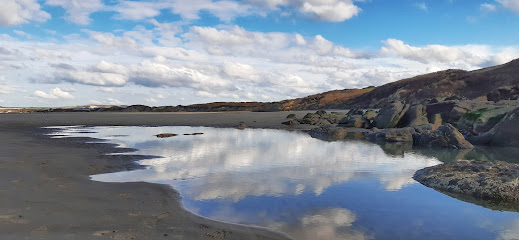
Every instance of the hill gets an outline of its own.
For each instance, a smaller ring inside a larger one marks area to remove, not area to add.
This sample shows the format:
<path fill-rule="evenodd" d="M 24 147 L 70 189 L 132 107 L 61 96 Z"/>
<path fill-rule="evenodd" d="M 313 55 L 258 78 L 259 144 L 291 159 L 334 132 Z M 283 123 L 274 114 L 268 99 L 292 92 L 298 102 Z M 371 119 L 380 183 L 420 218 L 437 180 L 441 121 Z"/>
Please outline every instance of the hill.
<path fill-rule="evenodd" d="M 372 107 L 381 107 L 391 101 L 400 100 L 412 104 L 416 103 L 433 102 L 454 99 L 477 99 L 494 101 L 516 99 L 519 97 L 519 59 L 518 59 L 505 64 L 473 71 L 455 70 L 447 70 L 418 76 L 386 84 L 376 88 L 372 91 L 357 97 L 347 102 L 345 106 L 352 106 L 365 108 Z"/>

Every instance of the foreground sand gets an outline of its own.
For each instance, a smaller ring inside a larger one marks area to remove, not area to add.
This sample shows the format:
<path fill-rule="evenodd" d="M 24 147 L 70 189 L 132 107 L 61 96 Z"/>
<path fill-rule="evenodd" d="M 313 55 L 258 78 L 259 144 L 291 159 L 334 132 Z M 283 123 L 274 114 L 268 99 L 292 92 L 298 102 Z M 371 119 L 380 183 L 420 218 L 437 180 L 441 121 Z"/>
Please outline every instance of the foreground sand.
<path fill-rule="evenodd" d="M 109 157 L 102 154 L 115 151 L 112 145 L 100 143 L 88 144 L 82 139 L 49 139 L 42 135 L 41 126 L 88 125 L 96 126 L 117 125 L 170 125 L 232 127 L 242 122 L 248 126 L 258 128 L 285 128 L 280 124 L 288 113 L 259 113 L 241 112 L 239 113 L 52 113 L 0 114 L 0 239 L 290 239 L 286 235 L 265 229 L 243 226 L 212 221 L 195 215 L 182 208 L 178 192 L 168 186 L 148 183 L 105 183 L 90 181 L 89 175 L 97 173 L 120 171 L 141 167 L 133 162 L 147 156 Z M 302 117 L 306 112 L 297 112 L 298 117 Z"/>

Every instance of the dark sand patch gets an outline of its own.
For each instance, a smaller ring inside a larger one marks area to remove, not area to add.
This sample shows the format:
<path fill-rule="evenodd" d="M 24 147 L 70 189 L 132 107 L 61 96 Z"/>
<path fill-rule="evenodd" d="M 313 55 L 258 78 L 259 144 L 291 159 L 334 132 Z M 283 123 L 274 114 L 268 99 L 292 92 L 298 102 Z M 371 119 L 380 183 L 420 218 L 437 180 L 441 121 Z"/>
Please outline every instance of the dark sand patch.
<path fill-rule="evenodd" d="M 188 114 L 160 113 L 54 113 L 12 114 L 0 116 L 0 187 L 0 239 L 255 239 L 289 239 L 285 235 L 264 229 L 231 224 L 209 220 L 195 215 L 182 208 L 179 193 L 165 185 L 140 182 L 128 183 L 107 183 L 91 181 L 88 175 L 142 168 L 134 161 L 151 156 L 139 156 L 103 155 L 110 152 L 131 151 L 131 149 L 115 149 L 114 145 L 97 141 L 86 144 L 87 139 L 50 139 L 40 134 L 43 126 L 88 125 L 90 126 L 141 125 L 171 126 L 175 125 L 194 126 L 231 127 L 242 121 L 249 127 L 262 128 L 283 128 L 282 121 L 288 113 L 210 113 Z"/>

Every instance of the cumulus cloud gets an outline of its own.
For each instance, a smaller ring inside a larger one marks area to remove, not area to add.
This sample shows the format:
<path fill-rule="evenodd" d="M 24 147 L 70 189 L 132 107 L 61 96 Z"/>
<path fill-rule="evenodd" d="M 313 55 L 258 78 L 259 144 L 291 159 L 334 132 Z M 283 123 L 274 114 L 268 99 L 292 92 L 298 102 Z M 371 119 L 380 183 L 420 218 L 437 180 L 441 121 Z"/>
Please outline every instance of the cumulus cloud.
<path fill-rule="evenodd" d="M 114 11 L 119 12 L 117 18 L 121 19 L 134 20 L 141 20 L 154 17 L 159 15 L 162 8 L 166 6 L 163 4 L 158 4 L 155 2 L 130 1 L 129 1 L 121 1 L 118 5 L 113 8 Z"/>
<path fill-rule="evenodd" d="M 88 30 L 81 30 L 84 32 L 88 34 L 89 34 L 90 38 L 100 43 L 108 46 L 126 48 L 134 48 L 138 45 L 137 44 L 135 40 L 129 37 L 123 37 L 115 36 L 113 33 L 99 32 Z"/>
<path fill-rule="evenodd" d="M 41 91 L 38 90 L 33 93 L 33 95 L 40 98 L 49 99 L 71 99 L 75 98 L 68 92 L 64 91 L 57 87 L 55 88 L 50 90 L 48 93 Z"/>
<path fill-rule="evenodd" d="M 91 21 L 90 14 L 102 10 L 104 6 L 101 0 L 47 0 L 46 3 L 47 5 L 56 6 L 60 6 L 66 10 L 66 14 L 65 18 L 70 21 L 79 24 L 84 25 L 88 25 Z"/>
<path fill-rule="evenodd" d="M 190 27 L 190 31 L 181 36 L 188 41 L 189 45 L 196 48 L 202 48 L 208 53 L 214 56 L 245 56 L 270 59 L 275 61 L 282 62 L 301 63 L 306 62 L 322 62 L 322 59 L 315 61 L 315 55 L 326 56 L 335 56 L 351 58 L 363 58 L 368 56 L 361 52 L 356 52 L 340 45 L 335 44 L 320 35 L 313 37 L 305 38 L 299 34 L 294 34 L 274 32 L 267 33 L 259 32 L 251 32 L 237 26 L 229 26 L 220 28 L 204 27 L 196 27 Z"/>
<path fill-rule="evenodd" d="M 0 26 L 12 26 L 27 23 L 31 21 L 42 22 L 46 21 L 51 18 L 50 14 L 42 10 L 40 5 L 37 0 L 4 0 L 0 9 Z"/>
<path fill-rule="evenodd" d="M 497 0 L 497 2 L 498 2 L 504 7 L 516 12 L 519 12 L 519 1 L 517 0 Z"/>
<path fill-rule="evenodd" d="M 54 76 L 55 80 L 75 83 L 79 83 L 88 85 L 105 86 L 122 86 L 126 84 L 128 80 L 128 77 L 126 73 L 126 69 L 121 65 L 109 63 L 109 62 L 102 61 L 98 64 L 85 69 L 78 68 L 67 64 L 63 64 L 53 65 L 55 69 Z"/>
<path fill-rule="evenodd" d="M 145 86 L 160 86 L 181 87 L 185 87 L 195 89 L 211 91 L 226 90 L 233 90 L 237 88 L 229 81 L 213 76 L 208 75 L 196 69 L 183 66 L 179 67 L 145 60 L 139 65 L 132 68 L 132 74 L 131 81 L 137 84 Z"/>
<path fill-rule="evenodd" d="M 338 0 L 337 1 L 330 0 L 326 1 L 305 1 L 300 8 L 300 11 L 304 13 L 314 15 L 317 19 L 325 21 L 336 22 L 341 22 L 351 18 L 355 16 L 360 12 L 360 8 L 354 5 L 351 0 L 346 0 L 342 1 Z"/>
<path fill-rule="evenodd" d="M 457 47 L 452 47 L 440 45 L 429 45 L 422 47 L 415 47 L 404 43 L 403 41 L 395 39 L 389 39 L 383 42 L 386 45 L 380 49 L 383 54 L 394 55 L 406 58 L 424 63 L 428 63 L 436 61 L 441 62 L 466 61 L 476 65 L 484 61 L 478 56 L 476 56 Z"/>
<path fill-rule="evenodd" d="M 249 3 L 267 8 L 271 10 L 278 10 L 282 7 L 287 7 L 294 8 L 298 12 L 309 17 L 324 21 L 337 22 L 341 22 L 358 15 L 361 10 L 359 7 L 354 4 L 352 0 L 248 0 Z"/>

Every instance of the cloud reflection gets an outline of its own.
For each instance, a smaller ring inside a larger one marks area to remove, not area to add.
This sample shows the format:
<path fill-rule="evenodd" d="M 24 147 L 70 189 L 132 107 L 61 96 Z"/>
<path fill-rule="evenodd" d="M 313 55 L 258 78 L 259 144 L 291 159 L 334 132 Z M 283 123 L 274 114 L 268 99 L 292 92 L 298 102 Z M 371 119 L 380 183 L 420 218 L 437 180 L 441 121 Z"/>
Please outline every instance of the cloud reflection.
<path fill-rule="evenodd" d="M 171 184 L 183 193 L 196 200 L 206 200 L 222 198 L 237 201 L 247 196 L 272 196 L 297 195 L 308 190 L 319 196 L 332 185 L 346 182 L 353 178 L 376 178 L 389 191 L 396 191 L 415 182 L 412 177 L 415 171 L 422 168 L 439 164 L 435 158 L 409 153 L 402 156 L 392 156 L 387 154 L 377 145 L 365 142 L 351 141 L 326 142 L 312 138 L 306 134 L 273 130 L 249 129 L 245 130 L 183 127 L 116 127 L 97 127 L 90 129 L 98 133 L 80 133 L 76 128 L 57 133 L 102 138 L 108 138 L 113 142 L 132 148 L 140 149 L 137 154 L 159 155 L 164 157 L 142 161 L 143 164 L 153 166 L 149 169 L 92 176 L 94 180 L 114 182 L 142 181 L 166 183 Z M 168 139 L 158 139 L 153 136 L 164 132 L 173 132 L 181 135 Z M 204 135 L 192 136 L 184 136 L 180 134 L 204 131 Z"/>

